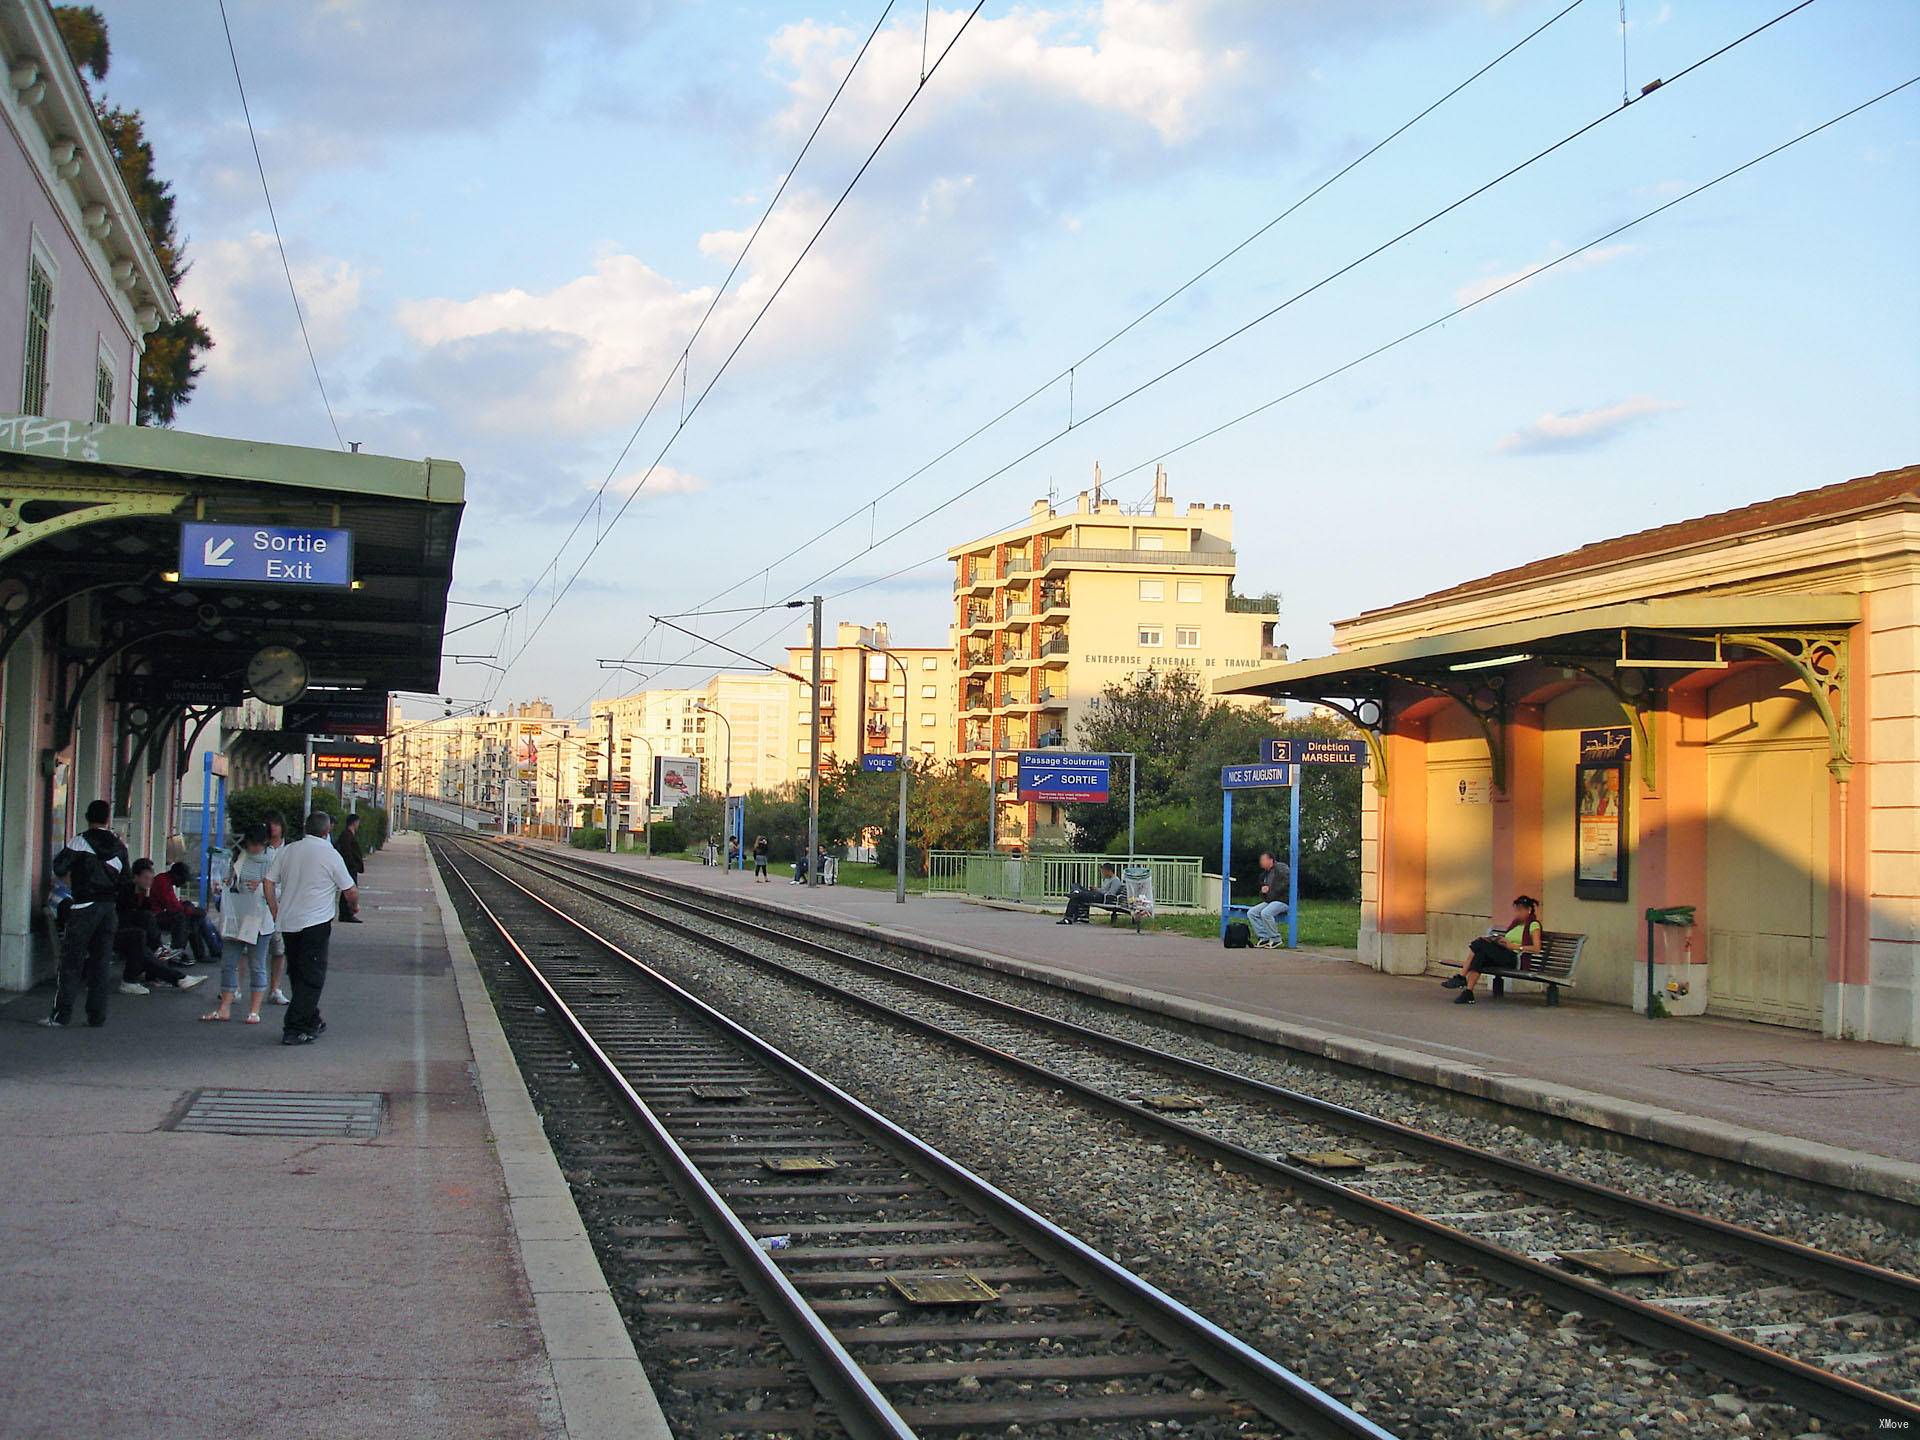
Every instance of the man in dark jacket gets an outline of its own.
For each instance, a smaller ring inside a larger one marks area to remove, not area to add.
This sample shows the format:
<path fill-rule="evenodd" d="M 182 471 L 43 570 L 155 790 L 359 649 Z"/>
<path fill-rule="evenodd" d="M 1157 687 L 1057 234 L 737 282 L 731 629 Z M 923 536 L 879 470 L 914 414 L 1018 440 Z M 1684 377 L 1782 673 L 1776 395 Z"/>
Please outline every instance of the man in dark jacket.
<path fill-rule="evenodd" d="M 123 963 L 122 994 L 147 994 L 149 985 L 164 984 L 185 991 L 204 983 L 206 976 L 191 976 L 171 962 L 182 957 L 180 951 L 163 948 L 162 913 L 152 904 L 152 891 L 159 881 L 152 861 L 145 857 L 132 861 L 129 878 L 121 882 L 117 898 L 118 924 L 113 944 Z"/>
<path fill-rule="evenodd" d="M 82 986 L 86 992 L 86 1015 L 89 1026 L 100 1027 L 106 1022 L 109 962 L 117 923 L 116 890 L 128 867 L 128 850 L 109 827 L 111 808 L 103 799 L 90 803 L 85 814 L 89 828 L 67 841 L 53 861 L 53 875 L 66 881 L 73 895 L 65 917 L 57 985 L 51 1014 L 41 1023 L 52 1028 L 64 1028 L 71 1022 L 73 1006 Z"/>
<path fill-rule="evenodd" d="M 357 835 L 359 817 L 356 812 L 346 817 L 341 834 L 336 839 L 335 848 L 357 886 L 360 875 L 364 872 L 365 866 Z M 340 907 L 340 922 L 345 923 L 362 923 L 357 911 L 349 907 L 343 898 Z"/>
<path fill-rule="evenodd" d="M 1258 879 L 1259 901 L 1248 909 L 1248 922 L 1255 935 L 1256 945 L 1262 948 L 1281 948 L 1286 944 L 1279 927 L 1289 914 L 1290 868 L 1270 851 L 1262 851 L 1260 857 L 1261 870 Z"/>

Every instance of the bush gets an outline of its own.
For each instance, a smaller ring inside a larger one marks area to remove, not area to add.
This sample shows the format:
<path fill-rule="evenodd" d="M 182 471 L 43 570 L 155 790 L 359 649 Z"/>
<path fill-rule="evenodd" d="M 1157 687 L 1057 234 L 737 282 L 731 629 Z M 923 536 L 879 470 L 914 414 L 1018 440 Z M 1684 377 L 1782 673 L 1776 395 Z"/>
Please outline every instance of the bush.
<path fill-rule="evenodd" d="M 586 850 L 604 850 L 606 846 L 606 830 L 601 827 L 577 827 L 572 830 L 569 842 L 571 847 Z"/>
<path fill-rule="evenodd" d="M 687 843 L 678 824 L 672 821 L 657 821 L 652 824 L 651 847 L 654 854 L 670 854 L 677 853 L 687 848 Z"/>
<path fill-rule="evenodd" d="M 304 788 L 297 784 L 268 784 L 235 791 L 228 796 L 227 807 L 232 833 L 236 837 L 252 824 L 264 824 L 270 813 L 279 812 L 291 838 L 299 838 L 304 820 L 301 809 Z M 383 845 L 387 834 L 387 814 L 382 807 L 363 801 L 358 804 L 357 812 L 361 817 L 359 836 L 362 852 L 370 855 Z M 312 807 L 333 817 L 337 829 L 348 810 L 331 790 L 315 787 L 312 798 Z"/>

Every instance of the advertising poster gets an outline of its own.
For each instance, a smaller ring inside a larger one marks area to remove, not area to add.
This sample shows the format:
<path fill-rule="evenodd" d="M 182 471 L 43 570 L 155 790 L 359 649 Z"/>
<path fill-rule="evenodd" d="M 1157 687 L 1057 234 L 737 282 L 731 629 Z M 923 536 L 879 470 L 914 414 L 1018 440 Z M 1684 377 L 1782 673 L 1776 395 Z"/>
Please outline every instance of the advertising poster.
<path fill-rule="evenodd" d="M 1625 810 L 1628 765 L 1631 751 L 1631 731 L 1623 728 L 1581 731 L 1575 795 L 1575 893 L 1580 899 L 1623 900 L 1627 899 L 1627 852 Z"/>
<path fill-rule="evenodd" d="M 655 759 L 653 804 L 671 809 L 684 801 L 696 798 L 700 791 L 700 762 L 697 758 L 680 756 L 660 756 Z"/>
<path fill-rule="evenodd" d="M 519 733 L 515 743 L 515 761 L 520 781 L 531 782 L 537 779 L 539 764 L 539 744 L 543 729 L 539 724 L 522 724 L 519 728 Z"/>

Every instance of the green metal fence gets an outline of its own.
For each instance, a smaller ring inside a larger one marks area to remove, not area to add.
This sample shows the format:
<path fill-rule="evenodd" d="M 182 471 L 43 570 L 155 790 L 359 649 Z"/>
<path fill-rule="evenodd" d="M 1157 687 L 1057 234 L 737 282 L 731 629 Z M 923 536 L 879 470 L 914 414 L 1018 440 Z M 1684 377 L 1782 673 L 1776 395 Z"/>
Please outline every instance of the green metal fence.
<path fill-rule="evenodd" d="M 1144 865 L 1151 871 L 1156 909 L 1164 910 L 1198 909 L 1203 902 L 1201 890 L 1202 861 L 1198 857 L 1139 855 L 1130 857 L 1096 854 L 1048 852 L 1021 856 L 980 852 L 936 850 L 929 853 L 928 894 L 961 894 L 980 899 L 996 899 L 1037 904 L 1064 901 L 1074 884 L 1098 887 L 1100 865 Z"/>

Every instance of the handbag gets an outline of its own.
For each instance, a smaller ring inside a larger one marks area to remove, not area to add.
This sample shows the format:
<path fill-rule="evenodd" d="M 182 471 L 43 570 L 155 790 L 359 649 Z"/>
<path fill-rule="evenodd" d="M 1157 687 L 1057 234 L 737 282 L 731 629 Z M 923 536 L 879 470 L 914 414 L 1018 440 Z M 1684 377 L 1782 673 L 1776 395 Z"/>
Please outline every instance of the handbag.
<path fill-rule="evenodd" d="M 262 926 L 262 916 L 257 912 L 241 915 L 231 910 L 223 910 L 222 937 L 240 940 L 244 944 L 250 945 L 259 942 Z"/>

